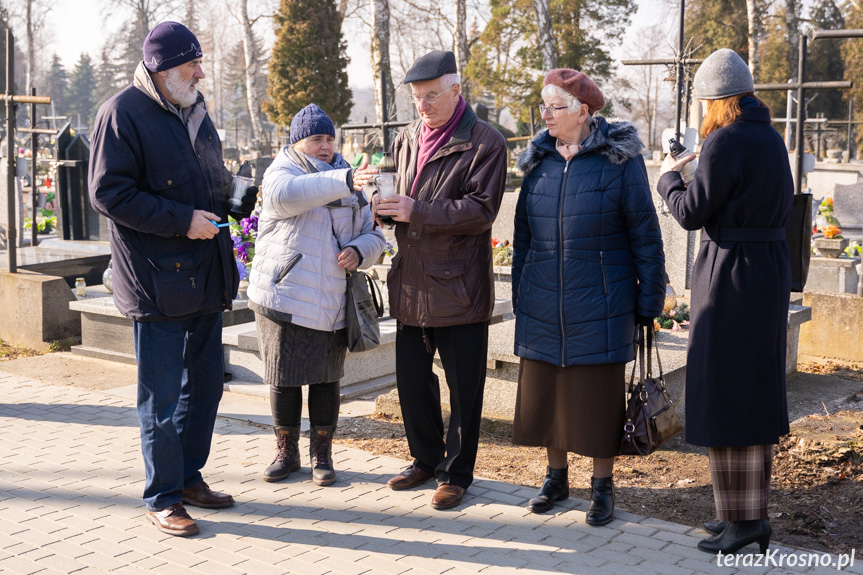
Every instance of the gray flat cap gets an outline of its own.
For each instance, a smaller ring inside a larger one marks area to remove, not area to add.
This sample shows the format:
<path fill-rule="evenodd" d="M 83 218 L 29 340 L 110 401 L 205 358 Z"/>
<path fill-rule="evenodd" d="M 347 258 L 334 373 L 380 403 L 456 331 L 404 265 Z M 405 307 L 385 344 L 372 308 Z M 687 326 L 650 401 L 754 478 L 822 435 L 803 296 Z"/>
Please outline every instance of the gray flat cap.
<path fill-rule="evenodd" d="M 436 79 L 446 74 L 454 73 L 458 72 L 454 53 L 450 51 L 435 50 L 417 59 L 407 73 L 403 83 L 405 84 Z"/>
<path fill-rule="evenodd" d="M 700 66 L 694 77 L 694 91 L 696 99 L 714 100 L 754 91 L 753 79 L 747 65 L 737 53 L 727 48 L 722 48 L 709 55 Z"/>

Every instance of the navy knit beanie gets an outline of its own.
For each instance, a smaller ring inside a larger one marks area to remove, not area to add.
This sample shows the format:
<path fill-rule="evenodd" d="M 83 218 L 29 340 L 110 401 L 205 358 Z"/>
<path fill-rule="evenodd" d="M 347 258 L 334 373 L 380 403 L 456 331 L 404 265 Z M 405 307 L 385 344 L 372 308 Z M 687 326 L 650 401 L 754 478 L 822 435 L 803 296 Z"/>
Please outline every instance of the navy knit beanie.
<path fill-rule="evenodd" d="M 293 144 L 310 136 L 323 134 L 335 137 L 335 127 L 333 122 L 320 107 L 313 103 L 307 106 L 294 115 L 291 122 L 290 131 L 290 143 Z"/>
<path fill-rule="evenodd" d="M 202 57 L 201 47 L 195 35 L 183 25 L 176 22 L 167 21 L 159 24 L 152 29 L 145 39 L 143 46 L 144 65 L 151 72 L 163 71 Z"/>

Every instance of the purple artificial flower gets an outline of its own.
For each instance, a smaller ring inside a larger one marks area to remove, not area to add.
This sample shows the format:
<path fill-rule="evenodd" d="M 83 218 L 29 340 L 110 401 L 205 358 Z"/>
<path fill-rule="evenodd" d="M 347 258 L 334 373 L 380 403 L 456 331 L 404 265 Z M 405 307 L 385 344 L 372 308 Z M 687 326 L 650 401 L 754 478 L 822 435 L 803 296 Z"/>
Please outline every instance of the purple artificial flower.
<path fill-rule="evenodd" d="M 239 275 L 241 281 L 248 279 L 249 275 L 245 264 L 240 260 L 235 260 L 237 267 Z"/>

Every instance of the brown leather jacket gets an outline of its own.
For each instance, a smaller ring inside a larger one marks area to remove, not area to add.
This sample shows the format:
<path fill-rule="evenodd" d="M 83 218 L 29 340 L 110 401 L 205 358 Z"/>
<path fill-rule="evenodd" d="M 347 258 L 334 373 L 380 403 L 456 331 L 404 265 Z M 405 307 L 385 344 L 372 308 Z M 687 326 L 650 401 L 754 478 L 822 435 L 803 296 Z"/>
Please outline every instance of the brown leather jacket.
<path fill-rule="evenodd" d="M 472 109 L 468 106 L 451 140 L 432 156 L 421 172 L 410 223 L 396 223 L 395 234 L 399 246 L 387 279 L 391 316 L 407 325 L 422 327 L 443 327 L 489 321 L 494 305 L 494 288 L 490 239 L 492 226 L 500 206 L 506 177 L 507 152 L 503 136 L 488 123 L 478 120 Z M 393 156 L 397 170 L 401 177 L 399 194 L 409 194 L 415 175 L 421 119 L 404 128 L 393 143 Z"/>

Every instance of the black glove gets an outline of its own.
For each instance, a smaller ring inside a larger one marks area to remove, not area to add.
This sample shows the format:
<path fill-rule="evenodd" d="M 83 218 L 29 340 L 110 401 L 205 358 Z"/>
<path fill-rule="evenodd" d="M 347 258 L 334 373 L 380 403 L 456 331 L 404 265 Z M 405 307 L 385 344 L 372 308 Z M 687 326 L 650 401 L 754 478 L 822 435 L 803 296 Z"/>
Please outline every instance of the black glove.
<path fill-rule="evenodd" d="M 228 201 L 228 212 L 231 217 L 238 221 L 249 217 L 254 209 L 257 200 L 258 186 L 252 186 L 243 191 L 241 197 L 230 197 Z"/>
<path fill-rule="evenodd" d="M 647 327 L 652 327 L 654 324 L 654 318 L 646 316 L 636 315 L 636 324 L 640 326 Z"/>

